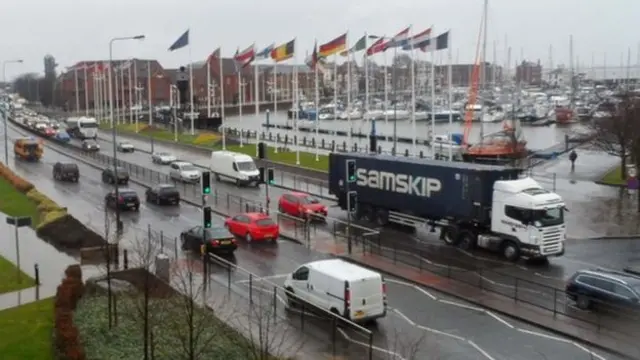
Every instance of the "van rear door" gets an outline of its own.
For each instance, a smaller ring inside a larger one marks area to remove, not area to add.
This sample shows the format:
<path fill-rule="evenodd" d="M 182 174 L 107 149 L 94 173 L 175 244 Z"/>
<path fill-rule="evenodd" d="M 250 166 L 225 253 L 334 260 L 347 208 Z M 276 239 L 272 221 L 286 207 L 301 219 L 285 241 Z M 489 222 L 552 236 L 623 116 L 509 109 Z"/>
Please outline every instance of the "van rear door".
<path fill-rule="evenodd" d="M 350 315 L 351 319 L 355 321 L 367 318 L 367 319 L 376 318 L 384 316 L 386 308 L 383 280 L 379 274 L 374 276 L 350 281 L 348 285 L 349 289 Z"/>

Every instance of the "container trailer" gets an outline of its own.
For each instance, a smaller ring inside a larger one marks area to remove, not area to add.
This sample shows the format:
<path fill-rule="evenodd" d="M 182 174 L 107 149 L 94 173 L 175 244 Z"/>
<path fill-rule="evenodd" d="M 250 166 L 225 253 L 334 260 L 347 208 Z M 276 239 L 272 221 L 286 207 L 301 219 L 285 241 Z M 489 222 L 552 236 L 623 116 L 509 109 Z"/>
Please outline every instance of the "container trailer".
<path fill-rule="evenodd" d="M 355 207 L 349 215 L 358 220 L 366 220 L 383 227 L 392 223 L 415 228 L 426 226 L 440 229 L 440 237 L 446 244 L 464 249 L 482 248 L 501 253 L 508 260 L 515 261 L 522 257 L 532 259 L 563 255 L 566 232 L 564 221 L 565 203 L 559 195 L 544 189 L 540 184 L 530 177 L 521 177 L 522 170 L 508 167 L 458 162 L 453 162 L 372 154 L 348 153 L 331 153 L 329 160 L 329 191 L 338 198 L 338 204 L 344 211 L 349 209 L 348 192 L 356 192 Z M 352 181 L 347 181 L 348 162 L 355 162 L 352 166 L 355 173 Z"/>

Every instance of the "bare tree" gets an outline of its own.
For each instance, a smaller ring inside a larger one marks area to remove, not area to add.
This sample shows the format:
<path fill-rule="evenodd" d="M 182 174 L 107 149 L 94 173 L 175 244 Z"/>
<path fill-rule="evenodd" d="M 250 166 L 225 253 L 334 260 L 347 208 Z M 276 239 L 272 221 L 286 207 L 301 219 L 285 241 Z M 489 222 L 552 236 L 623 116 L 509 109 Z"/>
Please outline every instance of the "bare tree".
<path fill-rule="evenodd" d="M 620 101 L 605 100 L 604 106 L 612 110 L 612 114 L 610 117 L 593 121 L 591 125 L 595 135 L 593 141 L 594 146 L 609 154 L 621 158 L 621 178 L 626 180 L 626 167 L 634 139 L 634 135 L 637 131 L 639 125 L 632 115 L 634 108 L 634 99 L 631 93 L 624 93 L 619 96 Z"/>

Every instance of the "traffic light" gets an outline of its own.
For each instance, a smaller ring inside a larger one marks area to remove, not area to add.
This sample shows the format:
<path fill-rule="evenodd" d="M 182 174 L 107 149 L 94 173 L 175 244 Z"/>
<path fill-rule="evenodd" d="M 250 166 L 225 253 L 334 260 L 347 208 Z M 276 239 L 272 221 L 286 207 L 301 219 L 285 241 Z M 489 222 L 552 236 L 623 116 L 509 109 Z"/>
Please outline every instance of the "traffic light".
<path fill-rule="evenodd" d="M 265 169 L 264 167 L 260 167 L 259 170 L 259 175 L 260 183 L 265 183 Z"/>
<path fill-rule="evenodd" d="M 347 182 L 351 183 L 356 181 L 356 161 L 354 160 L 346 160 L 347 181 Z"/>
<path fill-rule="evenodd" d="M 349 191 L 347 195 L 348 195 L 347 200 L 347 207 L 349 212 L 355 212 L 357 207 L 357 192 L 355 191 Z"/>
<path fill-rule="evenodd" d="M 203 218 L 204 228 L 211 228 L 212 224 L 212 211 L 211 207 L 207 206 L 203 208 Z"/>
<path fill-rule="evenodd" d="M 211 192 L 211 174 L 209 171 L 205 171 L 204 173 L 203 171 L 201 178 L 202 194 L 210 194 Z"/>
<path fill-rule="evenodd" d="M 261 159 L 266 159 L 267 151 L 267 147 L 265 143 L 263 142 L 259 142 L 258 145 L 258 158 Z"/>
<path fill-rule="evenodd" d="M 271 185 L 275 184 L 274 168 L 268 168 L 267 171 L 267 183 Z"/>

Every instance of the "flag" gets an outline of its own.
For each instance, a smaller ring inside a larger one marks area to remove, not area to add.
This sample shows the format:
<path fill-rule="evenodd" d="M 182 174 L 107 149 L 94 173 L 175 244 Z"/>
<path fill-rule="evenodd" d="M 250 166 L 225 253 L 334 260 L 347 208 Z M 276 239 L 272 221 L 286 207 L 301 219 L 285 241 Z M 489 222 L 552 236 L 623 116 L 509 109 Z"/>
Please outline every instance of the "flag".
<path fill-rule="evenodd" d="M 334 54 L 338 53 L 346 49 L 347 34 L 346 33 L 325 44 L 319 46 L 319 57 L 327 57 Z"/>
<path fill-rule="evenodd" d="M 319 72 L 323 73 L 325 69 L 324 66 L 323 62 L 323 58 L 320 58 L 318 54 L 317 47 L 317 41 L 314 45 L 314 49 L 311 55 L 307 58 L 305 62 L 306 64 L 310 69 L 315 71 L 316 67 Z"/>
<path fill-rule="evenodd" d="M 239 71 L 238 66 L 244 68 L 251 64 L 251 63 L 255 58 L 255 51 L 253 43 L 252 45 L 240 52 L 239 49 L 237 50 L 235 56 L 234 54 L 234 59 L 236 63 L 236 67 Z"/>
<path fill-rule="evenodd" d="M 188 45 L 189 45 L 189 30 L 187 30 L 169 47 L 168 51 L 172 51 L 180 49 Z"/>
<path fill-rule="evenodd" d="M 207 58 L 207 63 L 210 63 L 212 60 L 221 58 L 221 48 L 218 48 L 212 52 Z"/>
<path fill-rule="evenodd" d="M 431 28 L 429 28 L 422 32 L 411 37 L 407 43 L 403 46 L 403 50 L 409 50 L 418 48 L 422 48 L 428 45 L 430 41 L 431 35 Z"/>
<path fill-rule="evenodd" d="M 381 37 L 371 45 L 367 50 L 366 55 L 370 56 L 383 51 L 385 50 L 386 43 L 384 37 Z"/>
<path fill-rule="evenodd" d="M 433 43 L 432 45 L 431 41 L 426 41 L 424 46 L 420 49 L 424 52 L 436 50 L 435 51 L 446 49 L 448 48 L 448 45 L 449 31 L 446 32 L 439 35 L 435 38 L 435 50 L 433 47 Z"/>
<path fill-rule="evenodd" d="M 263 60 L 270 58 L 272 52 L 275 47 L 275 46 L 274 42 L 259 52 L 255 54 L 255 59 L 256 61 Z"/>
<path fill-rule="evenodd" d="M 350 49 L 342 52 L 339 54 L 342 56 L 346 56 L 366 49 L 367 47 L 367 39 L 377 39 L 378 37 L 379 36 L 369 35 L 365 35 L 357 41 L 355 45 Z"/>
<path fill-rule="evenodd" d="M 292 40 L 273 49 L 271 53 L 271 57 L 275 62 L 279 62 L 284 61 L 293 57 L 295 50 L 295 39 Z"/>
<path fill-rule="evenodd" d="M 385 49 L 396 47 L 401 47 L 407 44 L 409 40 L 409 37 L 410 27 L 408 27 L 403 30 L 390 39 L 385 45 L 384 49 L 387 50 Z"/>

